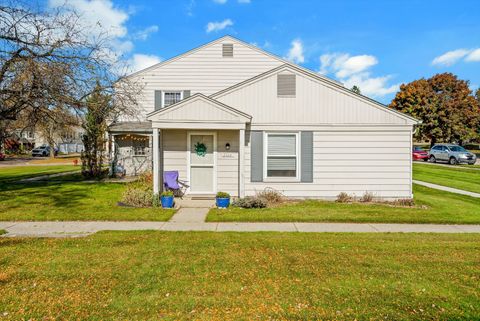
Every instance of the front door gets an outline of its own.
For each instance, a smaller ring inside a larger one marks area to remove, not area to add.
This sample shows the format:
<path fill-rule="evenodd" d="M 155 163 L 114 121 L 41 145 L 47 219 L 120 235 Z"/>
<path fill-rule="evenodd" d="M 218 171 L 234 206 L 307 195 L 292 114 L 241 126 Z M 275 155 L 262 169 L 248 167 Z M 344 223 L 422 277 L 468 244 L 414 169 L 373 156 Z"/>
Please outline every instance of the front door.
<path fill-rule="evenodd" d="M 216 192 L 215 183 L 215 178 L 216 138 L 214 133 L 189 133 L 189 191 L 190 193 L 205 194 L 211 194 Z"/>

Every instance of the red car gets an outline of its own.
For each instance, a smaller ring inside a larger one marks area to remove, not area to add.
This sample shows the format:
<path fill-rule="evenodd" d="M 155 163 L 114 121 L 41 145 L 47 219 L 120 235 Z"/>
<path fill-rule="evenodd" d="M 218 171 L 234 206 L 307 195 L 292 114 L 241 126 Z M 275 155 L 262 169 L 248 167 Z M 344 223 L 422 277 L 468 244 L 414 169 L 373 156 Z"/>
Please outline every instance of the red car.
<path fill-rule="evenodd" d="M 414 147 L 412 152 L 412 156 L 413 160 L 419 160 L 428 161 L 429 156 L 427 151 L 419 147 Z"/>
<path fill-rule="evenodd" d="M 4 154 L 0 152 L 0 161 L 6 160 L 4 159 L 6 158 L 5 154 Z"/>

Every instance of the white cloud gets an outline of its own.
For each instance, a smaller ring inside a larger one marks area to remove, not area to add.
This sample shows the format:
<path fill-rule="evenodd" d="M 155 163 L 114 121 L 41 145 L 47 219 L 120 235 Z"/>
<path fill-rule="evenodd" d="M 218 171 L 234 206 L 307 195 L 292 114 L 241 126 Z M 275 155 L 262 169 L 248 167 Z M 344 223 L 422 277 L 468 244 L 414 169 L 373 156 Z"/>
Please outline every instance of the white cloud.
<path fill-rule="evenodd" d="M 228 26 L 232 26 L 233 24 L 232 20 L 228 19 L 226 19 L 220 22 L 209 22 L 206 27 L 206 32 L 209 33 L 213 31 L 219 31 L 224 29 L 228 27 Z"/>
<path fill-rule="evenodd" d="M 82 26 L 88 32 L 88 36 L 94 38 L 103 37 L 107 36 L 109 40 L 110 50 L 104 50 L 104 55 L 113 55 L 117 56 L 125 54 L 133 49 L 133 44 L 128 38 L 128 31 L 126 24 L 130 14 L 126 11 L 116 7 L 111 0 L 49 0 L 48 5 L 52 9 L 64 6 L 72 9 L 80 15 L 79 22 Z"/>
<path fill-rule="evenodd" d="M 63 0 L 49 0 L 49 6 L 52 8 L 57 8 L 65 5 L 75 10 L 81 15 L 81 19 L 83 23 L 90 28 L 90 32 L 102 33 L 106 29 L 111 37 L 123 37 L 127 35 L 127 29 L 125 24 L 129 17 L 128 13 L 118 8 L 115 8 L 112 1 L 108 0 L 71 0 L 67 1 Z"/>
<path fill-rule="evenodd" d="M 218 4 L 224 4 L 228 1 L 226 0 L 214 0 L 212 1 Z"/>
<path fill-rule="evenodd" d="M 135 72 L 146 68 L 154 65 L 161 62 L 162 60 L 161 58 L 155 55 L 138 54 L 134 54 L 128 61 L 128 66 L 129 72 Z"/>
<path fill-rule="evenodd" d="M 400 84 L 394 84 L 389 86 L 388 83 L 392 76 L 388 75 L 379 77 L 371 77 L 370 73 L 366 72 L 353 75 L 347 78 L 342 81 L 347 88 L 351 88 L 355 85 L 359 87 L 363 95 L 375 97 L 381 97 L 398 91 Z"/>
<path fill-rule="evenodd" d="M 296 39 L 291 42 L 291 46 L 286 57 L 286 59 L 295 63 L 302 63 L 305 61 L 304 54 L 303 44 L 300 39 Z"/>
<path fill-rule="evenodd" d="M 471 51 L 465 59 L 465 61 L 470 62 L 475 62 L 480 61 L 480 48 L 476 48 L 478 49 L 471 50 Z"/>
<path fill-rule="evenodd" d="M 375 77 L 371 75 L 369 69 L 378 63 L 378 59 L 374 56 L 370 55 L 362 55 L 352 56 L 346 53 L 330 53 L 320 56 L 320 73 L 325 74 L 334 74 L 348 89 L 355 85 L 359 87 L 362 93 L 367 96 L 378 97 L 384 96 L 395 92 L 399 89 L 399 84 L 388 85 L 388 83 L 393 76 L 390 75 Z"/>
<path fill-rule="evenodd" d="M 152 25 L 140 31 L 139 31 L 135 34 L 135 38 L 142 40 L 146 40 L 150 35 L 150 34 L 158 32 L 159 28 L 157 25 Z"/>
<path fill-rule="evenodd" d="M 469 50 L 463 49 L 459 49 L 451 51 L 444 53 L 444 54 L 434 58 L 432 62 L 432 65 L 440 65 L 449 66 L 455 63 L 466 56 L 469 52 Z"/>

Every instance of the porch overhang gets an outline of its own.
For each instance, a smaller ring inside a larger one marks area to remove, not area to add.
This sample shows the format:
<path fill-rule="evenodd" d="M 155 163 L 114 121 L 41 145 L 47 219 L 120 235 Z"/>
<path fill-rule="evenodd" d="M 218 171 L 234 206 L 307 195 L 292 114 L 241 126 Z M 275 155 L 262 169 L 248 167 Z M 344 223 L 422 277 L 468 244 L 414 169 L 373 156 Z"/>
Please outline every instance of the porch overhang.
<path fill-rule="evenodd" d="M 225 129 L 236 130 L 245 129 L 247 124 L 251 122 L 251 116 L 224 104 L 202 94 L 196 94 L 188 98 L 170 106 L 161 109 L 147 115 L 147 118 L 151 123 L 152 128 L 165 129 Z"/>

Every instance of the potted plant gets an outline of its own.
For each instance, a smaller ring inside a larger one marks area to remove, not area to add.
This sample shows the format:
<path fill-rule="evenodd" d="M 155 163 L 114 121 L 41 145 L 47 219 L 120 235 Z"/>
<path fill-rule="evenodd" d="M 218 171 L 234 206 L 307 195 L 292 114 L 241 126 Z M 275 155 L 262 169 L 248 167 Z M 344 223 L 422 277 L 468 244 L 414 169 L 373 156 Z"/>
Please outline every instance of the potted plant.
<path fill-rule="evenodd" d="M 173 191 L 169 190 L 168 190 L 161 193 L 161 202 L 162 208 L 172 208 L 173 206 L 174 200 L 174 196 Z"/>
<path fill-rule="evenodd" d="M 225 192 L 218 192 L 216 195 L 216 204 L 218 208 L 228 208 L 230 204 L 230 194 L 229 194 Z"/>

